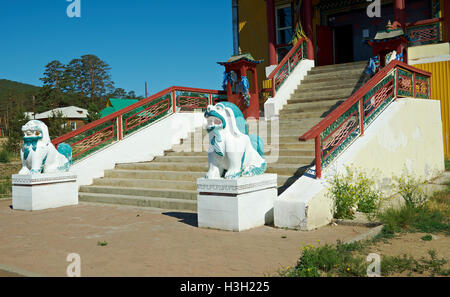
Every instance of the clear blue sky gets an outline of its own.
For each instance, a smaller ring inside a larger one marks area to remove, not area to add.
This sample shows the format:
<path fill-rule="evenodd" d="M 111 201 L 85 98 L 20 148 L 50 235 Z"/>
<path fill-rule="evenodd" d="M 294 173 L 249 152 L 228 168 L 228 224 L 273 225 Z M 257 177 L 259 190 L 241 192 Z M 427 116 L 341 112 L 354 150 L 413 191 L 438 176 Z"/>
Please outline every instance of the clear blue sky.
<path fill-rule="evenodd" d="M 173 85 L 193 87 L 219 89 L 221 85 L 223 68 L 215 62 L 227 60 L 232 53 L 232 33 L 231 0 L 173 0 L 169 1 L 141 0 L 81 0 L 81 18 L 69 18 L 66 13 L 66 7 L 71 4 L 65 0 L 0 0 L 0 78 L 41 86 L 40 78 L 43 74 L 45 65 L 52 60 L 58 60 L 65 64 L 85 54 L 93 54 L 105 61 L 112 67 L 111 73 L 115 86 L 134 91 L 139 95 L 144 95 L 144 81 L 148 82 L 150 95 Z"/>

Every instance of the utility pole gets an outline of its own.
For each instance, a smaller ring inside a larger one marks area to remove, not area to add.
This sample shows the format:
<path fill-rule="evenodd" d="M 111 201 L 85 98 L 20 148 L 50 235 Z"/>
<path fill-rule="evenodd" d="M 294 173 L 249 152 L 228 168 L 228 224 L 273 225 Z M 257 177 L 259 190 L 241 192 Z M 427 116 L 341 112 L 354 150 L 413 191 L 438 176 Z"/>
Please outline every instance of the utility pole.
<path fill-rule="evenodd" d="M 147 87 L 147 82 L 145 82 L 145 98 L 149 97 L 148 96 Z"/>

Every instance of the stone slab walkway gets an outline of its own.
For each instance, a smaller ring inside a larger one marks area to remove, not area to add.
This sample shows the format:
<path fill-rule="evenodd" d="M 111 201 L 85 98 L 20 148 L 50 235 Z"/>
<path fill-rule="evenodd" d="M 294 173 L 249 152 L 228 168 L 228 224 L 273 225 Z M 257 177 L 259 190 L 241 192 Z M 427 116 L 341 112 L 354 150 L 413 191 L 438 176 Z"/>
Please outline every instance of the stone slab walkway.
<path fill-rule="evenodd" d="M 300 255 L 302 245 L 313 244 L 335 243 L 338 239 L 346 241 L 368 231 L 367 227 L 343 226 L 328 226 L 309 232 L 279 229 L 267 226 L 239 233 L 197 228 L 196 214 L 192 213 L 83 203 L 77 206 L 33 212 L 17 211 L 11 209 L 11 200 L 0 200 L 0 266 L 5 267 L 13 267 L 14 271 L 7 271 L 0 269 L 0 276 L 14 275 L 15 271 L 26 271 L 33 275 L 52 276 L 65 276 L 67 267 L 70 263 L 65 260 L 69 253 L 78 253 L 81 258 L 81 276 L 256 276 L 276 275 L 277 268 L 295 265 Z M 99 246 L 98 242 L 106 242 L 107 246 Z"/>

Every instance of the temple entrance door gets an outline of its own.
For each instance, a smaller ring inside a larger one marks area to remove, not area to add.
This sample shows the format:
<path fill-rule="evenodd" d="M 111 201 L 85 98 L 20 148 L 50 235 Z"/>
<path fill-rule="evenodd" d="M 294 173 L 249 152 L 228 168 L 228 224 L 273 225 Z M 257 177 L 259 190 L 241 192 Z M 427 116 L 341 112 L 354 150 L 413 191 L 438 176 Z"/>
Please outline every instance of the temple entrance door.
<path fill-rule="evenodd" d="M 334 27 L 334 38 L 335 60 L 335 64 L 346 63 L 354 61 L 353 46 L 353 25 L 346 25 L 344 26 Z"/>
<path fill-rule="evenodd" d="M 322 26 L 318 25 L 317 28 L 317 62 L 318 66 L 328 65 L 333 64 L 333 32 L 331 28 L 326 26 Z"/>

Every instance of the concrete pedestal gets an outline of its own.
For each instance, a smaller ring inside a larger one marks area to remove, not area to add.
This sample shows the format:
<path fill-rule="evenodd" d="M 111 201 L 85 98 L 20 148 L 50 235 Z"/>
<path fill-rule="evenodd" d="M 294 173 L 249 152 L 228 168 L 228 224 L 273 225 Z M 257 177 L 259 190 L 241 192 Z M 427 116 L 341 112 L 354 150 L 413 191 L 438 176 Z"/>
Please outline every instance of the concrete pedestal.
<path fill-rule="evenodd" d="M 202 228 L 209 228 L 233 231 L 241 231 L 273 223 L 273 209 L 274 201 L 277 196 L 277 174 L 264 174 L 259 176 L 249 177 L 243 177 L 235 180 L 217 179 L 206 179 L 202 178 L 197 180 L 198 190 L 198 226 Z"/>
<path fill-rule="evenodd" d="M 78 187 L 76 182 L 77 176 L 70 172 L 65 172 L 63 173 L 40 174 L 24 175 L 20 175 L 18 174 L 12 175 L 12 190 L 13 210 L 26 210 L 28 211 L 39 210 L 79 204 L 78 203 Z"/>

